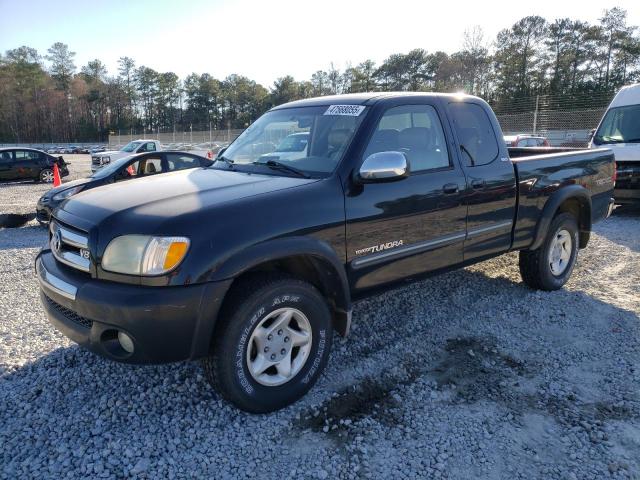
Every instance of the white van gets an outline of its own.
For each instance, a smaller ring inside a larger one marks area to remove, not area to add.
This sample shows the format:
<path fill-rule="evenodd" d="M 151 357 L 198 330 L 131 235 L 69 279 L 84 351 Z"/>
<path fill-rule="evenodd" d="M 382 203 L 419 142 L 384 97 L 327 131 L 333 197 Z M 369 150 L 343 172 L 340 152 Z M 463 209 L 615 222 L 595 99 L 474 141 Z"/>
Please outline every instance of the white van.
<path fill-rule="evenodd" d="M 617 178 L 614 193 L 616 203 L 640 203 L 640 83 L 623 87 L 616 95 L 609 106 L 590 142 L 589 148 L 607 147 L 614 152 L 617 166 Z"/>

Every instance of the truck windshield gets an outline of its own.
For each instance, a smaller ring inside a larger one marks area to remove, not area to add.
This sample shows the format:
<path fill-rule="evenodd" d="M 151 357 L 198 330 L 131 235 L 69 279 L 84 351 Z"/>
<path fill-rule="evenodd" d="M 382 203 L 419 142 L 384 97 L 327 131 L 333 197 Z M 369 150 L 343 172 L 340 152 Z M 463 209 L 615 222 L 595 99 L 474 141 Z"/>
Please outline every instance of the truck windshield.
<path fill-rule="evenodd" d="M 594 144 L 633 143 L 640 142 L 640 105 L 628 105 L 630 106 L 617 107 L 609 109 L 593 139 Z"/>
<path fill-rule="evenodd" d="M 224 159 L 237 166 L 248 165 L 272 165 L 277 162 L 296 169 L 312 176 L 325 176 L 335 169 L 345 152 L 355 132 L 365 115 L 365 107 L 356 105 L 346 106 L 328 106 L 291 108 L 271 111 L 261 117 L 235 140 L 223 154 Z M 272 170 L 278 174 L 288 174 L 286 169 Z"/>
<path fill-rule="evenodd" d="M 121 151 L 128 152 L 132 152 L 144 142 L 142 142 L 133 141 L 129 143 L 122 148 Z"/>

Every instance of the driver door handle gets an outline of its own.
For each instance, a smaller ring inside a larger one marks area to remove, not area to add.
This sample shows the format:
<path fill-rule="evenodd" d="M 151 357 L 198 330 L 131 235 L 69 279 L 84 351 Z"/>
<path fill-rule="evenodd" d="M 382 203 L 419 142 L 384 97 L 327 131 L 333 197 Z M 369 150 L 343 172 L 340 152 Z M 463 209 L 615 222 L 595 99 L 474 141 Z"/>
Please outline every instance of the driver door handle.
<path fill-rule="evenodd" d="M 454 194 L 458 192 L 459 188 L 458 184 L 454 183 L 448 183 L 443 186 L 443 190 L 444 194 Z"/>
<path fill-rule="evenodd" d="M 471 187 L 474 189 L 484 189 L 486 184 L 484 180 L 477 179 L 471 181 Z"/>

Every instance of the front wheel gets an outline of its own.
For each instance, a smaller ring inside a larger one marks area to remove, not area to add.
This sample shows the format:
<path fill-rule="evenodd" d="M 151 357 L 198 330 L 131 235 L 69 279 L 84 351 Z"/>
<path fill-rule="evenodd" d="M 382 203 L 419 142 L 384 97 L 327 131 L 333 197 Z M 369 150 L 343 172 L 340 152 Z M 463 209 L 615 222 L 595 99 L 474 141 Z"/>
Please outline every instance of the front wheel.
<path fill-rule="evenodd" d="M 212 355 L 204 359 L 203 364 L 207 378 L 223 397 L 241 409 L 255 413 L 270 412 L 284 407 L 302 397 L 314 384 L 326 365 L 330 351 L 332 335 L 330 311 L 324 298 L 311 284 L 288 277 L 258 276 L 241 282 L 233 289 L 221 315 L 220 325 L 216 329 Z"/>
<path fill-rule="evenodd" d="M 554 218 L 550 226 L 546 237 L 541 247 L 533 251 L 519 251 L 519 265 L 522 278 L 525 283 L 532 288 L 550 291 L 559 289 L 567 282 L 570 277 L 576 262 L 579 247 L 578 234 L 578 227 L 575 217 L 568 213 L 561 213 Z"/>

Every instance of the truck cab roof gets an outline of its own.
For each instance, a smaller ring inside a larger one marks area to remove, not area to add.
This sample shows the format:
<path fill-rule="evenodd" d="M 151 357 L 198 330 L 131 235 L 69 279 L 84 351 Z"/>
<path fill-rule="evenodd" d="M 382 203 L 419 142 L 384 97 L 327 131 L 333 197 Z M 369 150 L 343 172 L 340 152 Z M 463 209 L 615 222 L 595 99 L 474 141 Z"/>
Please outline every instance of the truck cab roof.
<path fill-rule="evenodd" d="M 280 105 L 271 110 L 276 110 L 288 108 L 326 106 L 338 104 L 343 105 L 371 105 L 382 100 L 403 97 L 431 97 L 465 99 L 480 99 L 477 97 L 465 94 L 452 93 L 414 92 L 404 92 L 374 92 L 334 95 L 324 96 L 298 100 Z"/>

